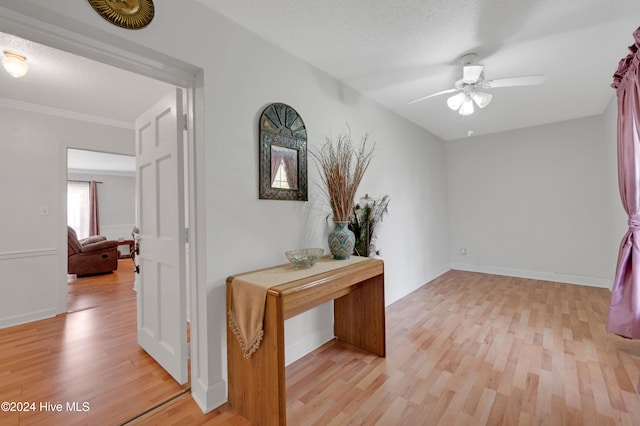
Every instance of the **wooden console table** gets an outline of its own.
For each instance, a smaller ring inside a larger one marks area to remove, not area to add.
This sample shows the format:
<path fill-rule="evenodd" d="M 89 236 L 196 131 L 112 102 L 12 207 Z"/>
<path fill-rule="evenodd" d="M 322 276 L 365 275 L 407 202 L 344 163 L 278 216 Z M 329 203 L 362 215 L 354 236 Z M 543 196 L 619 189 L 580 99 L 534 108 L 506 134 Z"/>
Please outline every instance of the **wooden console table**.
<path fill-rule="evenodd" d="M 334 334 L 340 340 L 382 357 L 386 354 L 384 286 L 384 265 L 382 260 L 365 258 L 358 262 L 341 267 L 339 262 L 323 257 L 322 262 L 336 262 L 336 269 L 313 275 L 313 268 L 309 269 L 309 276 L 292 280 L 270 287 L 267 291 L 264 320 L 264 333 L 262 343 L 256 352 L 248 359 L 244 358 L 235 334 L 227 330 L 227 339 L 229 403 L 254 425 L 286 425 L 286 392 L 284 356 L 284 321 L 328 301 L 334 300 Z M 233 280 L 249 273 L 230 276 L 227 280 L 227 312 L 230 308 L 231 292 Z M 285 266 L 262 270 L 268 271 Z"/>

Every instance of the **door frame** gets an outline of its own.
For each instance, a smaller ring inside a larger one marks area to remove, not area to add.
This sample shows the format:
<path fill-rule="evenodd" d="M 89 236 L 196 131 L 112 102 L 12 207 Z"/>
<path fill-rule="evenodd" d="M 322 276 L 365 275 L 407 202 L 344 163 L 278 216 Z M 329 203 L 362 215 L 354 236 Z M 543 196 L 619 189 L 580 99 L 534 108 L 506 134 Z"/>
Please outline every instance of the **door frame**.
<path fill-rule="evenodd" d="M 192 396 L 203 411 L 209 411 L 207 389 L 200 377 L 208 369 L 200 363 L 200 351 L 207 355 L 207 341 L 200 341 L 199 318 L 206 318 L 207 295 L 206 276 L 206 257 L 205 226 L 206 222 L 205 159 L 205 134 L 203 114 L 204 108 L 204 71 L 196 66 L 139 45 L 134 48 L 122 40 L 117 46 L 107 33 L 93 38 L 50 23 L 45 24 L 37 19 L 8 10 L 7 16 L 0 16 L 0 24 L 4 32 L 106 64 L 171 84 L 184 89 L 187 96 L 186 112 L 187 117 L 187 166 L 188 170 L 186 194 L 188 206 L 189 237 L 189 253 L 187 269 L 189 275 L 191 332 L 191 358 Z M 93 146 L 85 141 L 60 140 L 58 154 L 58 192 L 57 255 L 58 259 L 57 296 L 57 314 L 67 313 L 67 253 L 66 210 L 67 148 L 96 150 Z M 129 153 L 113 149 L 114 153 L 135 154 L 133 148 Z"/>

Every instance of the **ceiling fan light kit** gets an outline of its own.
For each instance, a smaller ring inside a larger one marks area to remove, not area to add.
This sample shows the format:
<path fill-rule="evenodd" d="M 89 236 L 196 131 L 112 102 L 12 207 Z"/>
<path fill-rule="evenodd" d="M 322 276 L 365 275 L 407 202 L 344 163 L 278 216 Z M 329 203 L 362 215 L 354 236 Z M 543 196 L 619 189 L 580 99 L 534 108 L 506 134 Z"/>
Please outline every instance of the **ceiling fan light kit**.
<path fill-rule="evenodd" d="M 462 104 L 465 100 L 467 96 L 463 93 L 459 93 L 453 96 L 452 96 L 447 99 L 447 104 L 450 109 L 456 111 L 460 108 Z"/>
<path fill-rule="evenodd" d="M 480 108 L 484 108 L 490 104 L 494 96 L 489 93 L 478 91 L 478 89 L 489 89 L 501 87 L 508 87 L 538 85 L 544 81 L 545 75 L 534 75 L 488 80 L 484 80 L 484 65 L 472 65 L 478 55 L 474 53 L 468 53 L 459 58 L 462 65 L 462 78 L 456 81 L 453 89 L 448 89 L 415 99 L 407 103 L 412 104 L 437 96 L 448 93 L 459 92 L 447 99 L 447 106 L 452 110 L 457 111 L 461 115 L 470 115 L 474 113 L 474 103 Z"/>
<path fill-rule="evenodd" d="M 482 92 L 475 92 L 470 95 L 479 108 L 483 108 L 487 106 L 492 101 L 493 95 L 488 93 Z"/>
<path fill-rule="evenodd" d="M 491 101 L 493 96 L 491 94 L 482 92 L 474 92 L 466 93 L 462 92 L 447 98 L 447 105 L 451 110 L 458 111 L 460 115 L 470 115 L 474 113 L 474 103 L 480 108 L 486 107 Z"/>
<path fill-rule="evenodd" d="M 473 102 L 471 98 L 467 96 L 461 106 L 459 110 L 458 109 L 459 114 L 464 116 L 473 114 L 474 113 L 474 109 Z"/>

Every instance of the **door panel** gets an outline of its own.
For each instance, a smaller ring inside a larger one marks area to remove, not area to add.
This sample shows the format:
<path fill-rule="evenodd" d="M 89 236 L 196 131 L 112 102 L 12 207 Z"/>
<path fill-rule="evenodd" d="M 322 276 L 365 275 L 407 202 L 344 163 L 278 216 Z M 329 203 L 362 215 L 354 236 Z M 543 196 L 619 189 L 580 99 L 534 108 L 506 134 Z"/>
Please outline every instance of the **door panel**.
<path fill-rule="evenodd" d="M 187 361 L 185 266 L 183 133 L 181 124 L 182 116 L 182 92 L 177 88 L 142 115 L 136 122 L 136 161 L 138 193 L 137 200 L 137 217 L 139 232 L 139 252 L 136 257 L 141 270 L 137 279 L 138 289 L 138 343 L 182 385 L 188 380 Z"/>

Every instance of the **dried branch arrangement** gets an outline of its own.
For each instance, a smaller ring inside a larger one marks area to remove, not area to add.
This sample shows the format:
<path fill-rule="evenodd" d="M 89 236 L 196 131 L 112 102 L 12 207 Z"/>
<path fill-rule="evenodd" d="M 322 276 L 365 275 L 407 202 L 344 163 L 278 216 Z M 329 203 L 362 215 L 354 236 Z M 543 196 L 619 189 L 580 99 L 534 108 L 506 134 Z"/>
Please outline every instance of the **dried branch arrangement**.
<path fill-rule="evenodd" d="M 317 151 L 311 149 L 310 154 L 314 160 L 321 176 L 322 184 L 321 188 L 328 199 L 333 215 L 334 222 L 341 221 L 348 221 L 350 216 L 356 192 L 365 172 L 370 164 L 375 146 L 368 147 L 368 134 L 364 135 L 358 145 L 353 142 L 350 129 L 347 124 L 347 131 L 343 131 L 334 138 L 325 136 L 325 144 Z"/>

